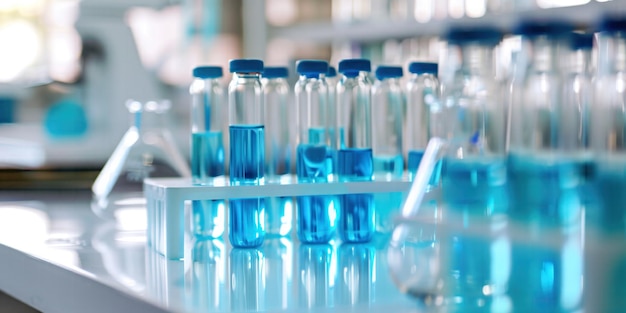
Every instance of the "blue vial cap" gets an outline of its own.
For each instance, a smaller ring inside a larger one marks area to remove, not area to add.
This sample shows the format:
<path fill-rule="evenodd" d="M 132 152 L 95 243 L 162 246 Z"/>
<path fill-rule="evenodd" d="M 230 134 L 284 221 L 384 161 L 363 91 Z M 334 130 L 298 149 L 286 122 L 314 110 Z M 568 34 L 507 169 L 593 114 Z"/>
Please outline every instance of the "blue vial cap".
<path fill-rule="evenodd" d="M 503 34 L 500 30 L 494 27 L 486 26 L 476 26 L 472 27 L 464 26 L 454 26 L 449 28 L 445 35 L 445 39 L 451 44 L 458 45 L 472 44 L 473 43 L 483 45 L 495 46 L 502 40 Z"/>
<path fill-rule="evenodd" d="M 558 37 L 565 37 L 569 36 L 574 29 L 573 24 L 565 21 L 552 20 L 548 21 L 534 20 L 527 20 L 521 22 L 515 27 L 514 32 L 516 34 L 532 38 L 532 37 L 545 36 L 557 38 Z"/>
<path fill-rule="evenodd" d="M 403 71 L 402 67 L 396 66 L 378 66 L 375 73 L 376 77 L 378 80 L 382 80 L 386 78 L 395 78 L 402 77 L 403 75 Z"/>
<path fill-rule="evenodd" d="M 223 72 L 222 67 L 218 66 L 199 66 L 193 69 L 193 76 L 197 78 L 207 79 L 210 78 L 219 78 L 223 76 Z"/>
<path fill-rule="evenodd" d="M 598 26 L 598 30 L 604 32 L 621 32 L 626 31 L 626 15 L 605 15 L 600 21 Z"/>
<path fill-rule="evenodd" d="M 337 72 L 335 68 L 336 67 L 330 66 L 329 65 L 328 70 L 326 76 L 329 77 L 335 77 L 337 76 Z"/>
<path fill-rule="evenodd" d="M 590 33 L 572 33 L 571 36 L 570 47 L 574 50 L 590 50 L 594 47 L 593 46 L 594 35 Z"/>
<path fill-rule="evenodd" d="M 321 60 L 299 60 L 296 65 L 296 69 L 299 74 L 308 76 L 317 77 L 321 74 L 326 74 L 328 70 L 328 62 Z"/>
<path fill-rule="evenodd" d="M 289 76 L 288 68 L 286 67 L 265 67 L 262 74 L 262 77 L 267 78 L 285 78 Z"/>
<path fill-rule="evenodd" d="M 234 59 L 229 61 L 229 69 L 231 73 L 241 72 L 242 73 L 259 73 L 263 72 L 264 65 L 262 60 L 254 59 Z"/>
<path fill-rule="evenodd" d="M 340 61 L 338 65 L 338 71 L 348 77 L 356 77 L 360 71 L 367 72 L 371 72 L 371 64 L 369 60 L 365 59 L 345 59 Z"/>
<path fill-rule="evenodd" d="M 437 75 L 438 73 L 438 65 L 437 63 L 427 62 L 412 62 L 411 64 L 410 62 L 408 69 L 410 73 L 417 74 L 430 74 Z"/>

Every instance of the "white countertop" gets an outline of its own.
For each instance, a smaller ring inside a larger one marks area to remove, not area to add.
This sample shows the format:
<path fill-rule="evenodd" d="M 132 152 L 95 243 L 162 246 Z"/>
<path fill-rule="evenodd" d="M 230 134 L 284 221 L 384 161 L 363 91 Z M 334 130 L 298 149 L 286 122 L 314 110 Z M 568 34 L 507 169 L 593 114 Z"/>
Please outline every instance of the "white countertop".
<path fill-rule="evenodd" d="M 420 312 L 417 302 L 400 293 L 391 280 L 387 267 L 386 238 L 381 236 L 368 245 L 300 245 L 295 239 L 270 239 L 259 249 L 232 249 L 226 241 L 215 240 L 195 242 L 190 260 L 178 261 L 168 260 L 157 254 L 145 244 L 145 213 L 140 210 L 124 212 L 114 221 L 105 221 L 93 214 L 89 207 L 90 194 L 86 192 L 14 192 L 2 191 L 0 195 L 0 261 L 0 289 L 31 306 L 45 312 L 195 312 L 278 311 L 286 312 L 311 311 Z"/>

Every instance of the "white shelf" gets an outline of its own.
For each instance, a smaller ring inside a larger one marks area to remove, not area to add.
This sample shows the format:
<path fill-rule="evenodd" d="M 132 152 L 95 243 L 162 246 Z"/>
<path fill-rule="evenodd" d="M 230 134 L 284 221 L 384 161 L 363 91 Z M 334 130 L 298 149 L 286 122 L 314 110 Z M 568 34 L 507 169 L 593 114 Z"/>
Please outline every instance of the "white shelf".
<path fill-rule="evenodd" d="M 529 17 L 543 19 L 557 18 L 570 21 L 584 25 L 592 25 L 604 14 L 610 12 L 626 12 L 626 1 L 618 0 L 600 3 L 595 1 L 584 5 L 569 7 L 542 9 L 537 9 L 521 12 L 499 13 L 491 13 L 479 18 L 472 18 L 466 17 L 458 19 L 449 18 L 442 20 L 433 20 L 424 24 L 413 20 L 389 21 L 384 20 L 357 22 L 353 24 L 323 23 L 317 23 L 303 24 L 285 27 L 272 27 L 268 29 L 269 38 L 283 38 L 298 41 L 325 43 L 348 41 L 358 41 L 362 42 L 383 40 L 387 39 L 412 37 L 422 35 L 441 35 L 452 24 L 490 24 L 506 29 L 511 29 L 522 17 Z"/>

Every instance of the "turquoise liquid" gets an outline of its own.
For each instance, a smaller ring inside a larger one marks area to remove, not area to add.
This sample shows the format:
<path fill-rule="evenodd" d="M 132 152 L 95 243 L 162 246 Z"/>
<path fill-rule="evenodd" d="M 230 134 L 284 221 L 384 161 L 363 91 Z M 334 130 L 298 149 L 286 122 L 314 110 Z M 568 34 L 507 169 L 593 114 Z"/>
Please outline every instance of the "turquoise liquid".
<path fill-rule="evenodd" d="M 293 208 L 294 204 L 291 197 L 271 197 L 265 199 L 265 213 L 266 217 L 265 230 L 267 236 L 277 236 L 279 237 L 286 236 L 291 232 L 292 228 Z"/>
<path fill-rule="evenodd" d="M 335 230 L 336 212 L 335 203 L 332 196 L 303 196 L 297 198 L 298 210 L 298 225 L 297 234 L 301 242 L 306 243 L 325 243 L 332 239 Z M 327 183 L 327 178 L 329 174 L 328 155 L 330 149 L 326 146 L 322 144 L 300 144 L 297 149 L 297 164 L 296 171 L 299 183 Z"/>
<path fill-rule="evenodd" d="M 581 195 L 586 178 L 587 163 L 584 159 L 563 155 L 549 156 L 525 155 L 510 153 L 508 162 L 508 180 L 511 200 L 510 207 L 510 216 L 514 219 L 535 227 L 535 240 L 540 240 L 543 231 L 556 230 L 564 234 L 563 239 L 568 237 L 580 238 L 581 234 L 580 224 L 582 208 Z M 566 312 L 578 308 L 581 300 L 576 298 L 581 292 L 582 286 L 579 279 L 582 275 L 582 249 L 577 251 L 569 247 L 561 249 L 552 249 L 518 243 L 512 248 L 512 283 L 509 287 L 516 306 L 532 311 L 543 310 L 554 312 Z"/>
<path fill-rule="evenodd" d="M 339 196 L 340 207 L 339 234 L 343 241 L 354 243 L 369 242 L 373 237 L 375 230 L 375 216 L 373 195 L 369 194 L 352 194 Z M 373 157 L 371 148 L 346 148 L 338 151 L 337 160 L 337 172 L 340 181 L 371 181 L 373 173 Z"/>
<path fill-rule="evenodd" d="M 209 184 L 213 178 L 224 175 L 225 171 L 225 159 L 222 135 L 222 131 L 211 131 L 209 132 L 192 134 L 191 159 L 193 183 L 196 184 Z"/>
<path fill-rule="evenodd" d="M 607 234 L 622 234 L 626 233 L 626 160 L 604 160 L 594 162 L 590 164 L 588 169 L 589 181 L 593 191 L 596 196 L 590 209 L 586 211 L 587 224 L 592 227 L 596 231 Z"/>
<path fill-rule="evenodd" d="M 477 217 L 488 216 L 506 211 L 508 203 L 506 184 L 506 163 L 504 158 L 473 157 L 464 159 L 448 158 L 444 159 L 442 165 L 442 192 L 443 200 L 448 209 L 457 214 L 464 214 Z"/>
<path fill-rule="evenodd" d="M 191 157 L 192 173 L 192 180 L 194 184 L 199 184 L 204 185 L 211 184 L 215 177 L 223 176 L 225 171 L 224 158 L 225 160 L 222 135 L 222 131 L 211 131 L 202 133 L 192 133 Z M 194 235 L 198 237 L 213 238 L 223 235 L 225 222 L 224 215 L 225 204 L 223 200 L 208 200 L 206 201 L 192 201 L 193 231 Z"/>
<path fill-rule="evenodd" d="M 511 217 L 526 222 L 536 223 L 547 226 L 564 226 L 573 225 L 580 220 L 581 208 L 581 192 L 586 179 L 587 162 L 583 159 L 563 156 L 541 157 L 515 154 L 509 155 L 508 173 L 511 201 Z"/>
<path fill-rule="evenodd" d="M 410 181 L 414 179 L 421 161 L 424 155 L 425 151 L 423 150 L 412 150 L 408 152 L 407 169 Z M 429 186 L 435 186 L 439 185 L 441 173 L 442 161 L 439 161 L 435 166 L 433 173 L 429 182 Z"/>
<path fill-rule="evenodd" d="M 397 155 L 393 156 L 378 156 L 374 157 L 373 161 L 374 167 L 374 172 L 378 179 L 379 175 L 388 179 L 392 179 L 393 178 L 397 179 L 402 177 L 404 166 L 404 161 L 402 155 Z"/>
<path fill-rule="evenodd" d="M 235 185 L 257 185 L 264 183 L 264 166 L 265 162 L 264 143 L 264 127 L 260 125 L 230 125 L 230 184 Z M 264 228 L 265 208 L 264 199 L 231 199 L 229 203 L 230 217 L 229 221 L 230 227 L 229 235 L 231 244 L 235 247 L 257 247 L 262 245 L 265 233 Z"/>
<path fill-rule="evenodd" d="M 504 158 L 493 158 L 482 156 L 475 156 L 464 159 L 445 158 L 441 165 L 442 198 L 447 211 L 445 217 L 451 221 L 462 220 L 464 225 L 470 225 L 476 221 L 482 221 L 496 214 L 505 212 L 507 208 L 506 169 L 506 163 Z M 486 309 L 493 306 L 493 294 L 483 295 L 483 286 L 500 286 L 494 292 L 500 292 L 508 274 L 505 270 L 511 266 L 507 263 L 509 251 L 506 244 L 499 246 L 490 245 L 488 239 L 463 234 L 459 235 L 451 234 L 444 254 L 450 255 L 450 264 L 448 269 L 449 285 L 451 295 L 463 298 L 463 302 L 455 306 L 455 310 L 462 311 L 467 310 L 471 311 L 477 308 L 477 302 L 483 302 Z M 501 271 L 494 271 L 494 268 L 505 268 Z M 503 275 L 498 280 L 498 272 Z"/>

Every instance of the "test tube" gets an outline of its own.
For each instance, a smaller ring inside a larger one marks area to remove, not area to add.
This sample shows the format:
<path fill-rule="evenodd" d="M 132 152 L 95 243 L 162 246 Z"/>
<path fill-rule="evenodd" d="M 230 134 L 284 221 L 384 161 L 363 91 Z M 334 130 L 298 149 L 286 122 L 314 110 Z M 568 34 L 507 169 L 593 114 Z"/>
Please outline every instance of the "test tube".
<path fill-rule="evenodd" d="M 406 85 L 406 111 L 405 126 L 407 169 L 409 179 L 413 180 L 425 151 L 426 145 L 431 137 L 431 124 L 430 115 L 431 110 L 438 110 L 440 87 L 438 77 L 438 64 L 427 62 L 411 62 L 408 68 L 411 76 Z M 437 185 L 441 162 L 439 162 L 430 185 Z"/>
<path fill-rule="evenodd" d="M 230 72 L 234 74 L 228 89 L 229 99 L 230 163 L 230 185 L 262 185 L 265 181 L 264 175 L 265 159 L 265 141 L 262 87 L 260 80 L 260 75 L 263 70 L 263 61 L 254 59 L 236 59 L 230 61 Z M 265 235 L 264 223 L 265 219 L 265 209 L 264 198 L 246 198 L 244 199 L 230 199 L 229 204 L 229 237 L 232 245 L 239 248 L 250 247 L 257 247 L 262 245 Z"/>
<path fill-rule="evenodd" d="M 371 181 L 373 174 L 373 159 L 371 133 L 371 83 L 368 76 L 371 69 L 370 61 L 365 59 L 344 59 L 339 64 L 339 72 L 343 75 L 337 85 L 337 108 L 338 140 L 339 150 L 337 154 L 336 170 L 339 181 Z M 344 242 L 358 243 L 371 241 L 375 230 L 375 216 L 373 196 L 369 194 L 350 194 L 340 196 L 339 235 Z"/>
<path fill-rule="evenodd" d="M 328 88 L 324 76 L 328 69 L 327 61 L 317 60 L 300 60 L 297 64 L 297 69 L 300 77 L 294 88 L 296 99 L 296 107 L 298 119 L 298 132 L 297 163 L 296 170 L 298 183 L 327 183 L 332 169 L 332 158 L 333 152 L 331 148 L 332 141 L 331 130 L 334 123 L 329 119 Z M 319 196 L 302 196 L 297 198 L 298 212 L 298 223 L 297 234 L 302 243 L 325 243 L 332 239 L 335 231 L 336 211 L 334 197 L 321 195 Z"/>
<path fill-rule="evenodd" d="M 377 180 L 392 180 L 401 178 L 404 170 L 404 162 L 402 153 L 404 110 L 404 97 L 400 83 L 400 80 L 403 75 L 402 67 L 396 66 L 378 66 L 375 73 L 377 79 L 372 88 L 372 128 L 376 130 L 372 134 L 372 145 L 374 157 L 374 178 Z"/>
<path fill-rule="evenodd" d="M 189 90 L 192 99 L 191 116 L 191 128 L 192 138 L 191 149 L 192 183 L 200 185 L 213 185 L 224 179 L 225 165 L 224 147 L 222 134 L 227 108 L 224 97 L 224 89 L 219 80 L 223 75 L 221 66 L 200 66 L 193 69 L 194 79 Z M 193 231 L 194 235 L 200 237 L 218 237 L 223 234 L 225 226 L 225 205 L 224 200 L 198 200 L 192 201 Z"/>
<path fill-rule="evenodd" d="M 263 95 L 264 99 L 266 128 L 265 126 L 266 137 L 265 158 L 266 158 L 265 171 L 266 183 L 271 184 L 289 183 L 291 179 L 291 148 L 290 141 L 288 105 L 289 98 L 288 69 L 284 67 L 265 67 L 262 76 Z M 265 199 L 265 230 L 267 235 L 286 236 L 291 232 L 293 215 L 293 203 L 291 197 L 271 197 Z"/>

